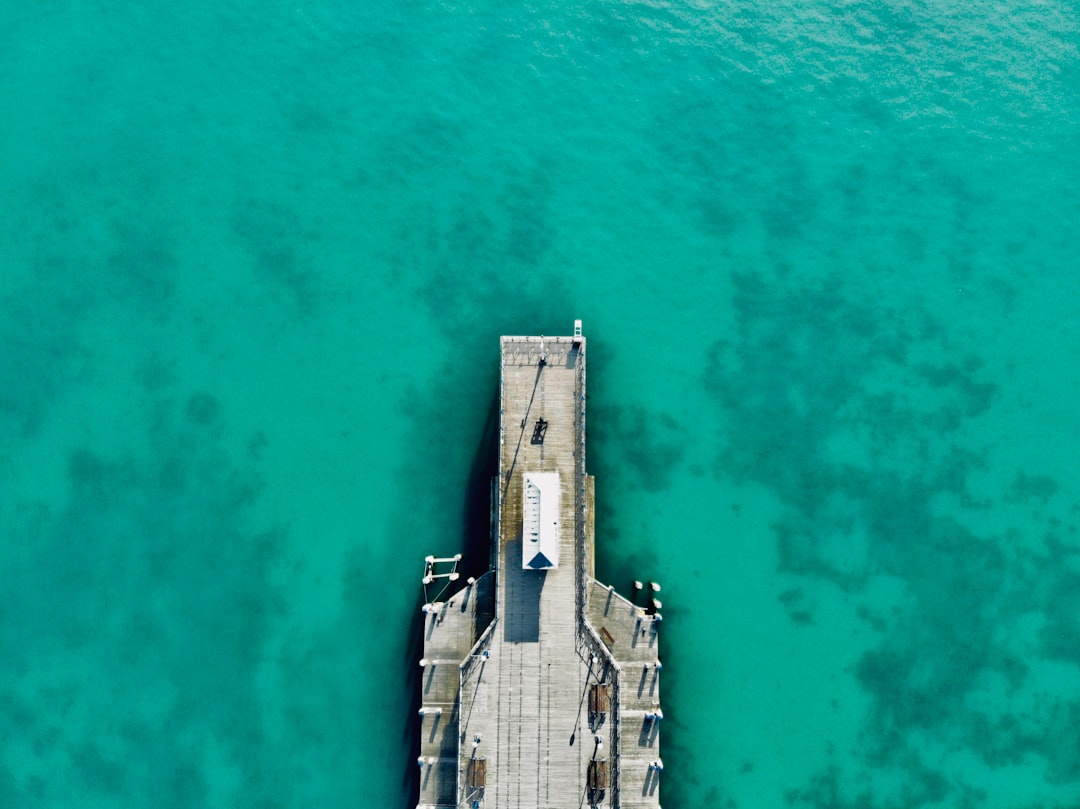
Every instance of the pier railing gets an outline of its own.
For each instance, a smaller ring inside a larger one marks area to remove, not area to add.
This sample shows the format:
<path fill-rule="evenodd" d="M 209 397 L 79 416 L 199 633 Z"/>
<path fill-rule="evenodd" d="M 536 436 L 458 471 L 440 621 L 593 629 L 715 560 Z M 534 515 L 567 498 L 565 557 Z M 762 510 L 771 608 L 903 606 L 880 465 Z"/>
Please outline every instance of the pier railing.
<path fill-rule="evenodd" d="M 585 343 L 581 342 L 579 346 L 578 380 L 577 439 L 575 450 L 577 467 L 578 502 L 575 523 L 578 569 L 577 608 L 579 621 L 584 621 L 585 613 L 587 578 L 587 520 L 586 425 L 586 370 Z"/>
<path fill-rule="evenodd" d="M 611 720 L 611 747 L 612 751 L 610 772 L 611 808 L 616 809 L 621 806 L 621 792 L 620 788 L 621 776 L 620 754 L 622 749 L 621 728 L 621 697 L 622 669 L 591 623 L 583 616 L 580 625 L 581 629 L 580 638 L 586 653 L 604 660 L 607 667 L 612 673 L 611 685 L 612 691 L 609 709 Z"/>
<path fill-rule="evenodd" d="M 478 660 L 483 661 L 482 655 L 489 645 L 499 619 L 497 615 L 486 628 L 473 646 L 468 655 L 459 665 L 459 675 L 457 700 L 458 722 L 458 730 L 459 738 L 462 731 L 461 723 L 462 719 L 461 712 L 464 708 L 463 696 L 464 686 L 476 665 Z M 462 769 L 460 765 L 460 746 L 458 750 L 459 762 L 457 769 L 455 793 L 458 800 L 462 800 Z"/>
<path fill-rule="evenodd" d="M 496 605 L 500 603 L 503 571 L 499 569 L 500 535 L 501 529 L 501 513 L 504 493 L 506 484 L 503 479 L 504 472 L 503 465 L 505 438 L 505 404 L 503 400 L 505 380 L 505 364 L 501 357 L 500 362 L 499 397 L 499 426 L 498 471 L 493 494 L 495 514 L 492 525 L 490 567 L 496 571 L 495 591 L 494 596 Z"/>
<path fill-rule="evenodd" d="M 477 659 L 482 658 L 482 654 L 488 647 L 495 628 L 500 619 L 496 616 L 487 627 L 473 646 L 465 660 L 459 666 L 459 692 L 460 690 L 460 684 L 466 680 L 475 666 Z"/>

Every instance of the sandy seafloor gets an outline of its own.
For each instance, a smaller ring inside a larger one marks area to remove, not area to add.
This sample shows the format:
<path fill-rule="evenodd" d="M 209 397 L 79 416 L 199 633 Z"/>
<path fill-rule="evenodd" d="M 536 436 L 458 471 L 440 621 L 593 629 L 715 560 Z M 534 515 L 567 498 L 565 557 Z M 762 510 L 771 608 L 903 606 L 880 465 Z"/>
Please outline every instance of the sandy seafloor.
<path fill-rule="evenodd" d="M 589 342 L 589 469 L 597 476 L 599 575 L 625 591 L 633 577 L 664 583 L 664 806 L 670 809 L 1074 808 L 1080 805 L 1080 278 L 1080 33 L 1074 3 L 827 2 L 453 3 L 322 0 L 6 4 L 0 40 L 0 807 L 412 807 L 416 636 L 423 556 L 481 547 L 487 534 L 483 479 L 495 462 L 485 430 L 496 392 L 500 333 L 565 333 L 582 317 Z"/>

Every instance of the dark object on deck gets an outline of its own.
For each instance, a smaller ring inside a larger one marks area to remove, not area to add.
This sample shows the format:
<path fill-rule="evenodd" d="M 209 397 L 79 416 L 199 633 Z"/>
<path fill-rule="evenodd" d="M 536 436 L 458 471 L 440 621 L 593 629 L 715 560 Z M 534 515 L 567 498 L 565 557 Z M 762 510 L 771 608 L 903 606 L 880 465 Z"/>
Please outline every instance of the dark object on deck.
<path fill-rule="evenodd" d="M 606 684 L 595 683 L 590 687 L 589 700 L 589 712 L 594 715 L 605 714 L 610 710 L 610 686 Z"/>
<path fill-rule="evenodd" d="M 484 788 L 486 785 L 486 758 L 471 759 L 468 766 L 468 786 L 471 788 Z"/>
<path fill-rule="evenodd" d="M 591 760 L 588 768 L 587 783 L 589 790 L 607 790 L 609 782 L 609 770 L 607 759 Z"/>
<path fill-rule="evenodd" d="M 547 429 L 548 423 L 545 419 L 539 418 L 536 423 L 534 429 L 531 442 L 533 444 L 543 444 Z"/>

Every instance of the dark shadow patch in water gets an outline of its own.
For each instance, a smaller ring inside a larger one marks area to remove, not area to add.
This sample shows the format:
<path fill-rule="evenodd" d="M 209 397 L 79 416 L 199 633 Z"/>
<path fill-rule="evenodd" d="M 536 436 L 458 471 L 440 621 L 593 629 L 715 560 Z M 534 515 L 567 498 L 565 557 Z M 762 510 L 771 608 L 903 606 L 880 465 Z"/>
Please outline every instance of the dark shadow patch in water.
<path fill-rule="evenodd" d="M 112 244 L 106 263 L 110 275 L 119 281 L 124 301 L 138 302 L 149 313 L 164 313 L 163 305 L 173 297 L 177 270 L 174 244 L 170 228 L 160 221 L 122 217 L 111 222 Z"/>
<path fill-rule="evenodd" d="M 417 717 L 422 701 L 420 681 L 421 671 L 418 662 L 423 655 L 423 631 L 426 615 L 421 612 L 422 600 L 421 593 L 418 589 L 413 606 L 413 616 L 410 622 L 406 644 L 407 651 L 402 660 L 402 674 L 401 681 L 405 684 L 409 698 L 408 710 L 403 722 L 402 746 L 407 749 L 402 768 L 401 788 L 405 796 L 401 809 L 411 809 L 419 803 L 420 795 L 420 783 L 415 762 L 420 755 L 422 726 Z"/>
<path fill-rule="evenodd" d="M 641 607 L 648 607 L 650 597 L 644 592 L 636 593 L 633 588 L 634 581 L 648 582 L 654 580 L 660 567 L 661 553 L 653 548 L 631 552 L 622 547 L 624 533 L 616 526 L 620 523 L 616 518 L 617 499 L 600 495 L 603 491 L 601 480 L 611 480 L 602 474 L 597 483 L 596 514 L 596 576 L 599 581 L 615 587 L 616 591 Z M 672 613 L 672 606 L 666 603 L 664 614 Z M 646 532 L 647 528 L 643 526 L 641 532 Z"/>
<path fill-rule="evenodd" d="M 0 354 L 0 431 L 29 436 L 38 433 L 54 401 L 65 393 L 65 386 L 84 360 L 85 349 L 79 343 L 79 328 L 85 317 L 92 313 L 92 298 L 79 302 L 79 291 L 66 292 L 63 279 L 65 268 L 49 266 L 40 268 L 46 276 L 54 279 L 57 286 L 30 284 L 19 287 L 0 298 L 0 309 L 5 314 L 0 320 L 0 342 L 5 348 Z"/>
<path fill-rule="evenodd" d="M 1055 570 L 1046 570 L 1043 574 L 1047 591 L 1044 611 L 1047 620 L 1038 635 L 1043 656 L 1052 659 L 1070 662 L 1080 666 L 1080 573 L 1067 568 Z"/>
<path fill-rule="evenodd" d="M 497 389 L 491 399 L 484 425 L 470 468 L 465 497 L 462 533 L 464 541 L 461 569 L 463 579 L 471 576 L 477 578 L 490 569 L 493 561 L 492 506 L 492 483 L 498 472 L 499 427 L 500 403 Z"/>
<path fill-rule="evenodd" d="M 848 784 L 841 769 L 835 766 L 829 766 L 812 778 L 806 787 L 785 791 L 785 805 L 794 809 L 901 809 L 916 806 L 940 805 L 955 792 L 945 774 L 926 766 L 915 758 L 904 763 L 909 776 L 899 791 L 899 795 L 894 799 L 884 798 L 867 788 L 855 789 Z M 974 803 L 962 803 L 955 805 L 975 807 Z"/>
<path fill-rule="evenodd" d="M 727 99 L 720 103 L 714 88 L 690 85 L 682 88 L 671 104 L 660 111 L 655 122 L 653 138 L 665 175 L 677 178 L 669 186 L 680 189 L 680 197 L 670 199 L 671 206 L 686 206 L 686 189 L 694 190 L 689 202 L 698 215 L 704 230 L 724 241 L 748 225 L 747 219 L 758 218 L 772 240 L 788 242 L 803 238 L 814 223 L 820 208 L 820 189 L 810 180 L 807 166 L 796 147 L 799 143 L 797 113 L 777 89 L 733 76 L 725 80 Z M 751 140 L 744 136 L 747 127 L 755 133 Z"/>
<path fill-rule="evenodd" d="M 554 238 L 551 225 L 549 207 L 552 194 L 550 174 L 546 166 L 538 163 L 522 171 L 512 172 L 498 198 L 498 208 L 507 221 L 502 252 L 513 260 L 521 269 L 538 267 L 550 249 Z"/>
<path fill-rule="evenodd" d="M 110 454 L 91 444 L 71 450 L 68 463 L 69 498 L 56 509 L 23 509 L 16 532 L 36 537 L 17 557 L 13 583 L 0 592 L 0 611 L 21 615 L 24 630 L 0 632 L 0 651 L 17 694 L 44 677 L 49 684 L 51 709 L 35 716 L 30 733 L 43 739 L 62 727 L 44 749 L 67 747 L 80 788 L 127 799 L 154 793 L 163 807 L 205 804 L 204 749 L 187 747 L 195 737 L 213 739 L 213 747 L 237 768 L 248 787 L 241 806 L 259 805 L 278 788 L 267 782 L 267 756 L 257 678 L 270 625 L 285 613 L 284 601 L 269 579 L 283 541 L 283 532 L 254 526 L 250 509 L 262 487 L 258 474 L 243 458 L 235 459 L 199 425 L 187 422 L 184 403 L 171 401 L 145 434 L 146 455 Z M 58 783 L 45 786 L 46 803 L 56 788 L 69 788 Z"/>
<path fill-rule="evenodd" d="M 666 413 L 652 412 L 639 405 L 626 406 L 598 404 L 591 406 L 588 418 L 594 441 L 607 447 L 607 457 L 611 456 L 613 449 L 619 463 L 633 470 L 637 484 L 651 493 L 668 490 L 672 478 L 684 458 L 687 436 L 687 429 Z"/>
<path fill-rule="evenodd" d="M 68 755 L 83 783 L 93 791 L 109 795 L 118 796 L 122 794 L 125 778 L 124 769 L 118 762 L 107 759 L 93 742 L 83 742 L 69 748 Z"/>
<path fill-rule="evenodd" d="M 885 574 L 903 579 L 909 600 L 901 611 L 885 615 L 863 606 L 861 615 L 881 633 L 880 642 L 862 655 L 854 674 L 873 700 L 863 725 L 862 767 L 901 771 L 904 780 L 895 796 L 861 795 L 839 788 L 849 774 L 830 770 L 787 796 L 791 806 L 904 806 L 926 801 L 973 801 L 975 794 L 960 775 L 937 773 L 920 759 L 915 739 L 927 737 L 967 748 L 989 764 L 1033 753 L 1055 758 L 1054 778 L 1075 778 L 1072 757 L 1053 751 L 1051 739 L 1040 731 L 1004 735 L 1009 713 L 989 718 L 971 707 L 971 698 L 994 676 L 1012 692 L 1024 685 L 1030 669 L 1001 636 L 1001 625 L 1027 609 L 1048 613 L 1041 639 L 1045 656 L 1079 659 L 1072 651 L 1080 645 L 1076 581 L 1061 581 L 1032 598 L 1007 525 L 997 534 L 976 534 L 961 521 L 960 514 L 984 512 L 993 505 L 971 495 L 969 480 L 986 470 L 989 447 L 963 445 L 948 438 L 992 410 L 998 393 L 978 358 L 953 346 L 947 327 L 915 307 L 900 309 L 899 302 L 853 299 L 841 277 L 794 286 L 782 266 L 734 276 L 736 331 L 710 348 L 703 383 L 718 405 L 724 427 L 716 474 L 764 485 L 777 493 L 787 512 L 774 526 L 780 572 L 808 577 L 859 595 L 869 577 Z M 1053 497 L 1056 481 L 1018 476 L 1010 496 L 1024 498 Z M 811 614 L 790 590 L 781 597 L 794 621 L 811 620 Z M 932 505 L 944 495 L 959 506 L 959 514 Z M 986 742 L 988 728 L 1009 741 L 997 746 Z M 1038 715 L 1048 721 L 1051 715 L 1044 705 Z"/>
<path fill-rule="evenodd" d="M 28 805 L 29 801 L 24 796 L 24 792 L 19 785 L 19 781 L 13 773 L 8 767 L 0 765 L 0 805 L 14 807 Z"/>
<path fill-rule="evenodd" d="M 205 426 L 215 422 L 220 413 L 220 403 L 215 397 L 204 391 L 197 391 L 190 396 L 185 407 L 185 415 L 188 421 L 197 425 Z"/>
<path fill-rule="evenodd" d="M 1080 780 L 1080 701 L 1072 701 L 1058 700 L 1054 705 L 1050 715 L 1050 720 L 1036 750 L 1048 762 L 1047 781 L 1055 785 L 1064 785 L 1073 784 Z"/>
<path fill-rule="evenodd" d="M 553 193 L 550 167 L 542 156 L 522 163 L 509 166 L 492 187 L 476 191 L 472 179 L 450 184 L 460 190 L 438 204 L 412 211 L 396 240 L 395 274 L 406 284 L 416 277 L 424 278 L 418 293 L 436 325 L 466 352 L 488 351 L 500 334 L 566 334 L 580 313 L 574 310 L 573 274 L 548 260 L 555 237 L 550 206 Z"/>
<path fill-rule="evenodd" d="M 458 155 L 466 145 L 466 128 L 454 117 L 432 110 L 426 110 L 410 117 L 389 136 L 385 138 L 379 149 L 378 165 L 384 182 L 405 187 L 412 191 L 411 186 L 429 181 L 441 184 L 458 164 Z"/>
<path fill-rule="evenodd" d="M 50 162 L 34 175 L 13 176 L 12 199 L 22 198 L 33 203 L 13 206 L 0 231 L 5 248 L 5 281 L 0 306 L 0 342 L 6 349 L 0 353 L 0 432 L 12 429 L 27 435 L 39 432 L 57 400 L 63 400 L 77 388 L 68 384 L 84 380 L 94 371 L 94 339 L 102 325 L 130 316 L 137 321 L 159 322 L 170 316 L 178 265 L 176 252 L 178 226 L 174 204 L 156 167 L 161 158 L 137 138 L 120 132 L 108 149 L 133 149 L 111 164 L 112 155 L 79 150 Z M 89 339 L 82 331 L 87 324 L 92 324 Z"/>
<path fill-rule="evenodd" d="M 315 317 L 327 294 L 313 258 L 318 252 L 321 237 L 305 224 L 302 214 L 289 205 L 271 201 L 253 195 L 236 200 L 231 219 L 233 237 L 251 256 L 254 277 L 273 301 L 294 315 Z"/>
<path fill-rule="evenodd" d="M 1022 470 L 1018 469 L 1015 477 L 1007 493 L 1008 498 L 1013 502 L 1022 502 L 1026 500 L 1033 499 L 1038 501 L 1045 505 L 1058 491 L 1058 484 L 1051 476 L 1039 474 L 1027 474 Z"/>

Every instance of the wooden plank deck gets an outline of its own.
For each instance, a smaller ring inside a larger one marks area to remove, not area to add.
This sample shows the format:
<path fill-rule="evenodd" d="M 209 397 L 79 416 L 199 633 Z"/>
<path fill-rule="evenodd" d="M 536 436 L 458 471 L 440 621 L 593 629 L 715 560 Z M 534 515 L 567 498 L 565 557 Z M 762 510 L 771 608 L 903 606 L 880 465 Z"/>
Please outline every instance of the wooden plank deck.
<path fill-rule="evenodd" d="M 656 660 L 657 635 L 649 617 L 645 636 L 639 608 L 594 581 L 593 480 L 584 473 L 585 342 L 583 338 L 503 337 L 502 345 L 499 479 L 493 488 L 497 526 L 494 580 L 495 621 L 485 630 L 477 624 L 482 611 L 454 597 L 456 607 L 439 612 L 425 638 L 424 705 L 443 705 L 443 729 L 423 716 L 420 809 L 455 806 L 506 809 L 581 809 L 586 806 L 659 807 L 659 772 L 649 765 L 659 758 L 659 720 L 644 718 L 659 700 L 659 671 L 642 668 Z M 527 472 L 558 472 L 560 479 L 558 568 L 540 571 L 522 569 L 523 474 Z M 548 424 L 542 442 L 533 440 L 534 425 L 542 417 Z M 593 686 L 603 683 L 602 697 L 588 698 Z"/>
<path fill-rule="evenodd" d="M 466 586 L 445 600 L 432 604 L 424 615 L 424 654 L 421 678 L 420 755 L 418 761 L 420 776 L 420 807 L 454 807 L 457 802 L 458 777 L 460 664 L 470 652 L 484 629 L 488 611 L 485 606 L 494 596 L 495 573 L 489 572 L 472 584 Z"/>
<path fill-rule="evenodd" d="M 620 668 L 619 699 L 620 732 L 619 759 L 621 808 L 626 809 L 640 809 L 659 806 L 659 788 L 662 773 L 653 766 L 654 762 L 660 761 L 660 734 L 662 719 L 655 718 L 657 709 L 664 710 L 660 704 L 660 682 L 663 669 L 655 667 L 659 657 L 659 627 L 654 618 L 608 587 L 596 581 L 589 581 L 586 619 L 599 633 Z"/>

